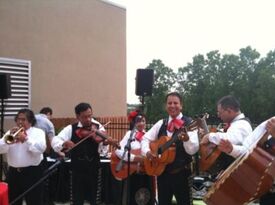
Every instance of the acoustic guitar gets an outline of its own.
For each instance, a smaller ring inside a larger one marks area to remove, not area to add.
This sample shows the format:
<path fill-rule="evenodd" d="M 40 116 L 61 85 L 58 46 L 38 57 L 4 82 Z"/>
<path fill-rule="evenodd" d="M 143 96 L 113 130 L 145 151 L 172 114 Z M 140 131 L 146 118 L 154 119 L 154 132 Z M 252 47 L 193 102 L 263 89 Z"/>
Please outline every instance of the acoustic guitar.
<path fill-rule="evenodd" d="M 128 162 L 126 161 L 123 162 L 122 168 L 118 171 L 115 169 L 117 169 L 117 165 L 120 163 L 121 159 L 117 157 L 114 150 L 111 155 L 111 161 L 110 166 L 111 164 L 111 171 L 114 177 L 118 180 L 122 180 L 128 177 Z M 130 175 L 136 173 L 143 173 L 145 172 L 144 167 L 142 163 L 140 164 L 136 162 L 130 162 Z M 134 149 L 136 150 L 131 150 L 131 152 L 129 153 L 136 155 L 141 155 L 141 149 Z"/>
<path fill-rule="evenodd" d="M 204 144 L 200 145 L 200 149 L 199 154 L 200 152 L 200 157 L 199 164 L 200 170 L 204 171 L 208 171 L 215 163 L 221 154 L 222 153 L 218 148 L 216 144 L 209 142 L 208 144 Z M 209 132 L 209 130 L 206 122 L 206 118 L 208 118 L 208 115 L 206 114 L 202 117 L 197 119 L 199 125 L 204 131 L 204 135 L 208 134 Z"/>
<path fill-rule="evenodd" d="M 152 176 L 159 176 L 164 170 L 167 164 L 169 164 L 173 162 L 175 158 L 176 154 L 175 142 L 180 139 L 183 141 L 187 141 L 189 138 L 187 134 L 186 135 L 187 131 L 192 131 L 196 129 L 197 129 L 197 121 L 194 120 L 187 126 L 175 131 L 172 137 L 165 136 L 161 136 L 158 140 L 151 142 L 150 145 L 151 152 L 155 154 L 157 158 L 153 160 L 150 160 L 146 158 L 144 160 L 144 166 L 146 174 Z"/>

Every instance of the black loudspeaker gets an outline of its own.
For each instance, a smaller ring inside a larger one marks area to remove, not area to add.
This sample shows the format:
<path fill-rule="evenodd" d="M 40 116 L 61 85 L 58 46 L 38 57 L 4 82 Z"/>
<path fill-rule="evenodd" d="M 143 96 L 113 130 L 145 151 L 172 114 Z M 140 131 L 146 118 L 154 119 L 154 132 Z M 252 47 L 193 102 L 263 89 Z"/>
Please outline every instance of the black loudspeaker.
<path fill-rule="evenodd" d="M 153 181 L 153 177 L 147 175 L 141 174 L 134 174 L 130 176 L 130 187 L 128 191 L 130 191 L 130 205 L 153 205 L 155 201 L 155 194 L 153 190 L 152 189 Z M 127 193 L 127 191 L 124 191 L 123 193 L 123 197 L 121 198 L 125 198 Z M 124 185 L 125 186 L 126 182 Z"/>
<path fill-rule="evenodd" d="M 10 97 L 11 97 L 11 92 L 10 81 L 10 77 L 9 75 L 4 73 L 0 73 L 0 99 L 6 99 Z"/>
<path fill-rule="evenodd" d="M 141 96 L 151 96 L 152 94 L 153 83 L 154 73 L 153 69 L 137 69 L 136 78 L 136 95 Z"/>

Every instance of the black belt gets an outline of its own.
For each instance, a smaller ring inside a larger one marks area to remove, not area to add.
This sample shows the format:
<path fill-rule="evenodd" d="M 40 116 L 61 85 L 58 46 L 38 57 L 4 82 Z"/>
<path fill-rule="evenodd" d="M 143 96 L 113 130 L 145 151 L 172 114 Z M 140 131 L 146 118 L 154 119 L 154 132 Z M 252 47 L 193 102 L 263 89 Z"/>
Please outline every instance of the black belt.
<path fill-rule="evenodd" d="M 82 157 L 78 157 L 77 160 L 80 161 L 86 161 L 90 162 L 94 161 L 95 157 L 92 157 L 84 156 Z"/>
<path fill-rule="evenodd" d="M 29 170 L 36 168 L 37 168 L 41 165 L 36 165 L 38 166 L 34 166 L 22 167 L 14 167 L 10 166 L 9 169 L 12 170 L 16 171 L 17 172 L 21 172 Z"/>
<path fill-rule="evenodd" d="M 191 170 L 191 164 L 186 164 L 188 165 L 185 165 L 181 167 L 173 169 L 168 171 L 168 173 L 173 174 L 180 173 L 178 172 L 185 170 L 189 170 L 187 171 Z"/>

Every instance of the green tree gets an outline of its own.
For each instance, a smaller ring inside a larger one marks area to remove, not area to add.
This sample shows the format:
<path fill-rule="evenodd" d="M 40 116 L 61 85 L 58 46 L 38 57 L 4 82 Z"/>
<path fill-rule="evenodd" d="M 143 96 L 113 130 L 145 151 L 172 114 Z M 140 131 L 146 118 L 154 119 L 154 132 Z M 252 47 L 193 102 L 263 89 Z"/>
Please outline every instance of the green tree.
<path fill-rule="evenodd" d="M 251 100 L 250 104 L 254 107 L 251 108 L 251 114 L 255 122 L 259 123 L 260 122 L 270 117 L 275 115 L 275 97 L 274 93 L 275 87 L 275 49 L 274 51 L 270 51 L 265 58 L 263 58 L 259 61 L 258 65 L 255 70 L 253 78 L 253 93 L 251 96 Z"/>
<path fill-rule="evenodd" d="M 206 58 L 202 55 L 198 55 L 193 58 L 193 62 L 182 68 L 179 68 L 178 73 L 178 91 L 183 94 L 188 114 L 192 116 L 199 113 L 207 112 L 214 116 L 216 115 L 216 101 L 221 97 L 230 94 L 236 96 L 241 101 L 242 107 L 245 112 L 251 112 L 253 105 L 251 105 L 251 96 L 253 94 L 255 78 L 254 73 L 257 67 L 257 63 L 260 56 L 258 52 L 250 47 L 242 48 L 239 55 L 230 54 L 220 55 L 219 51 L 212 51 L 206 54 Z"/>
<path fill-rule="evenodd" d="M 166 94 L 172 90 L 173 90 L 174 86 L 176 82 L 176 75 L 171 68 L 168 67 L 163 64 L 161 60 L 153 60 L 146 69 L 153 69 L 154 71 L 154 80 L 153 87 L 152 96 L 145 97 L 145 101 L 144 99 L 145 105 L 144 110 L 146 115 L 149 122 L 156 122 L 157 120 L 162 118 L 166 116 L 166 113 L 164 108 L 165 102 L 164 103 Z"/>
<path fill-rule="evenodd" d="M 212 116 L 216 116 L 216 102 L 220 97 L 231 94 L 237 97 L 241 103 L 241 110 L 250 118 L 252 122 L 258 123 L 263 121 L 275 114 L 275 96 L 273 92 L 275 89 L 275 50 L 268 53 L 266 57 L 260 59 L 260 54 L 249 46 L 240 50 L 239 54 L 227 54 L 221 55 L 218 50 L 209 52 L 205 55 L 199 54 L 193 57 L 192 62 L 178 69 L 177 73 L 174 73 L 172 69 L 167 67 L 159 60 L 153 60 L 148 67 L 154 70 L 154 83 L 152 96 L 145 98 L 145 113 L 147 114 L 149 121 L 153 122 L 166 116 L 164 108 L 166 94 L 171 91 L 175 90 L 182 94 L 184 99 L 184 112 L 186 115 L 193 116 L 207 112 Z"/>
<path fill-rule="evenodd" d="M 178 83 L 177 90 L 179 92 L 183 95 L 184 99 L 185 111 L 188 115 L 193 116 L 204 112 L 213 113 L 214 111 L 213 103 L 215 104 L 218 89 L 215 87 L 217 83 L 217 75 L 219 71 L 221 61 L 219 51 L 213 51 L 208 53 L 206 58 L 202 55 L 198 55 L 193 58 L 193 62 L 184 67 L 178 69 L 177 80 Z"/>

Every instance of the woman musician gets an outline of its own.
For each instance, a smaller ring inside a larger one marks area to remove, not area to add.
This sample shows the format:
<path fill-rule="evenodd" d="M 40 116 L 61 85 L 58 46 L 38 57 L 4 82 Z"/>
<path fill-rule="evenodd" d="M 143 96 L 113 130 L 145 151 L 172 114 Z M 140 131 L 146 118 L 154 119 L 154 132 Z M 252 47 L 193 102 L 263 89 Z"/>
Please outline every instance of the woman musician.
<path fill-rule="evenodd" d="M 41 162 L 43 159 L 43 153 L 46 148 L 46 144 L 45 135 L 43 130 L 33 127 L 35 125 L 36 121 L 33 111 L 26 109 L 20 109 L 16 116 L 15 120 L 17 127 L 13 128 L 4 135 L 0 140 L 0 154 L 6 154 L 9 168 L 7 175 L 7 181 L 9 188 L 9 201 L 16 205 L 22 205 L 23 197 L 20 199 L 17 198 L 26 191 L 35 183 L 42 177 L 43 171 L 43 167 Z M 36 205 L 44 203 L 42 200 L 43 188 L 42 184 L 27 192 L 25 196 L 26 205 Z"/>
<path fill-rule="evenodd" d="M 112 168 L 112 172 L 115 178 L 119 180 L 123 179 L 122 184 L 122 197 L 123 201 L 130 200 L 130 204 L 140 204 L 137 200 L 144 200 L 143 204 L 149 204 L 152 197 L 150 191 L 148 190 L 148 186 L 150 187 L 152 183 L 152 178 L 144 174 L 143 161 L 143 156 L 141 156 L 141 141 L 145 132 L 146 120 L 145 116 L 138 110 L 136 110 L 129 113 L 128 119 L 130 123 L 130 129 L 126 133 L 122 140 L 120 141 L 120 145 L 121 149 L 117 149 L 112 155 L 112 160 L 111 164 Z M 128 162 L 130 159 L 130 168 L 128 172 Z M 130 184 L 127 185 L 127 182 L 129 182 L 128 177 L 130 177 Z M 130 151 L 130 155 L 128 155 L 128 151 Z M 145 191 L 140 193 L 141 190 Z M 146 189 L 143 188 L 146 187 Z"/>

